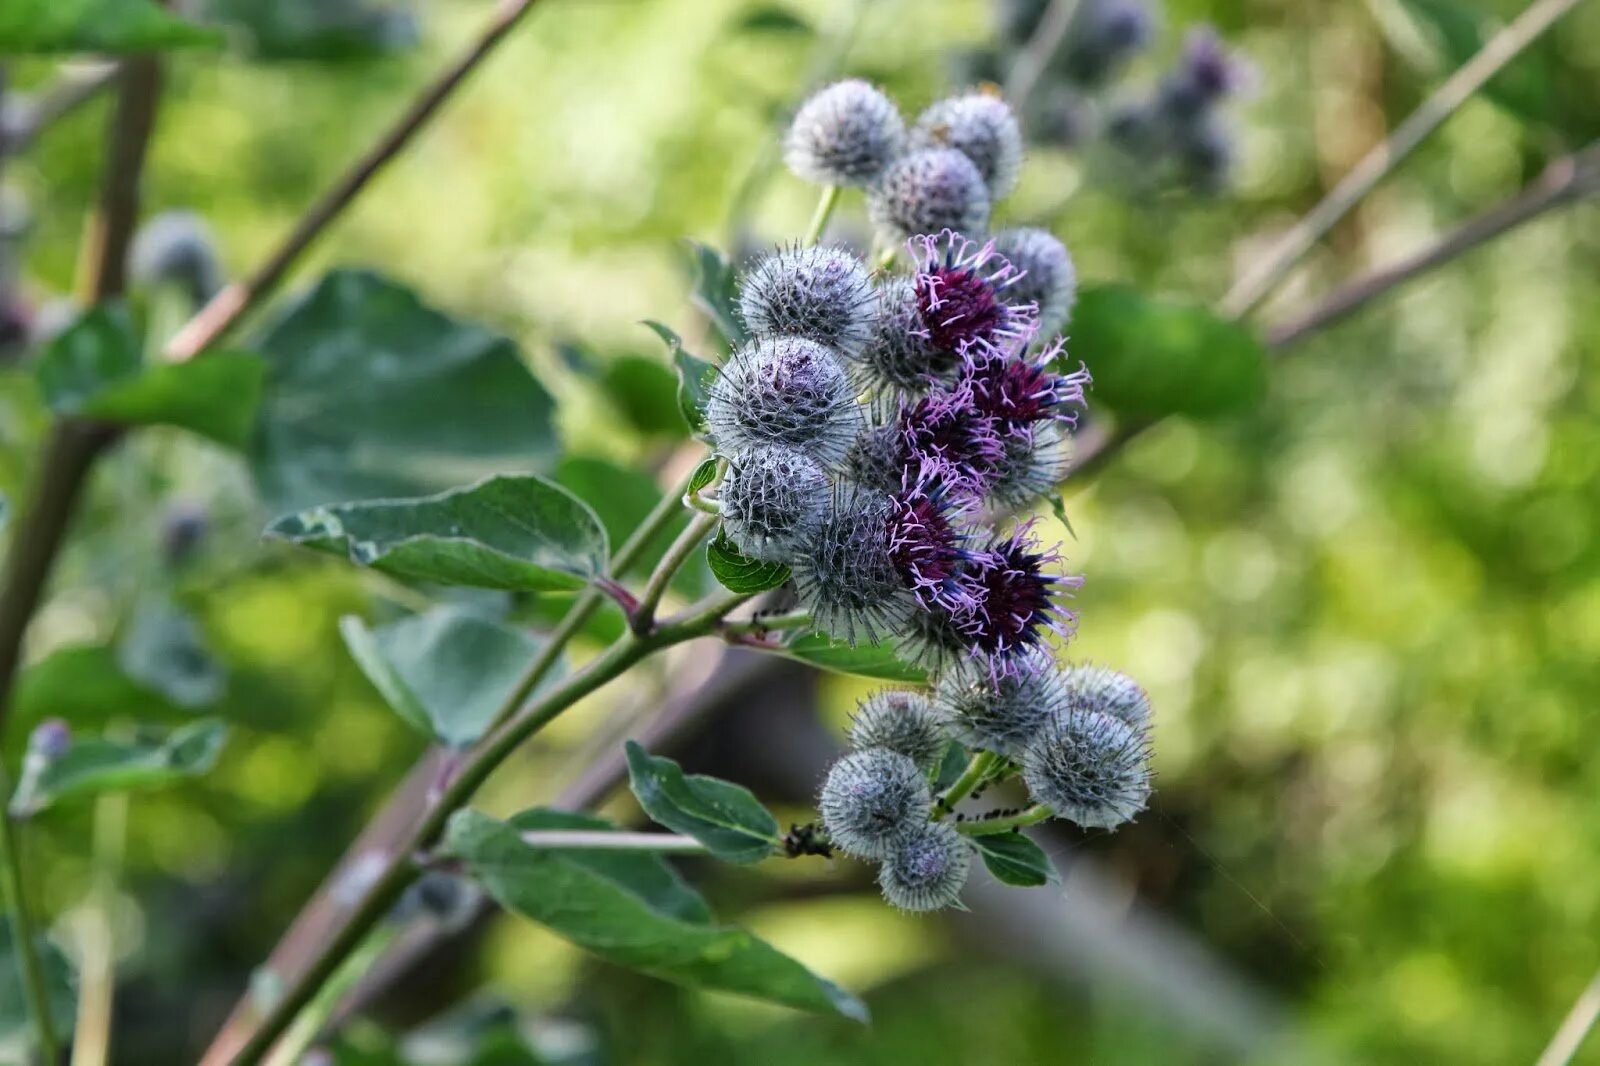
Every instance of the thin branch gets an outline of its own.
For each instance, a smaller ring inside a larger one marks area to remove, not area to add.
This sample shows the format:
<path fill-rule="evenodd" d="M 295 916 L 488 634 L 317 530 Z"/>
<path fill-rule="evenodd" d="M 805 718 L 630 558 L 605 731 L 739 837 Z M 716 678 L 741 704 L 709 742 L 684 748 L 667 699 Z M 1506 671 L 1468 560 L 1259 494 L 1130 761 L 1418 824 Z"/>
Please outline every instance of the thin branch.
<path fill-rule="evenodd" d="M 1039 823 L 1054 817 L 1052 809 L 1043 804 L 1035 804 L 1013 815 L 997 817 L 980 817 L 957 824 L 958 832 L 970 836 L 985 836 L 1006 833 Z"/>
<path fill-rule="evenodd" d="M 40 90 L 26 94 L 11 93 L 0 111 L 0 154 L 15 155 L 27 149 L 45 130 L 89 101 L 114 82 L 119 66 L 113 62 L 100 62 L 90 65 L 76 65 L 59 75 L 57 80 Z"/>
<path fill-rule="evenodd" d="M 1261 304 L 1284 279 L 1293 267 L 1389 173 L 1505 66 L 1559 20 L 1582 0 L 1534 0 L 1522 14 L 1487 42 L 1480 51 L 1458 69 L 1394 130 L 1388 139 L 1371 150 L 1308 214 L 1286 233 L 1259 263 L 1245 273 L 1224 298 L 1220 308 L 1229 317 L 1245 317 Z"/>
<path fill-rule="evenodd" d="M 655 622 L 655 615 L 674 575 L 718 524 L 721 518 L 716 515 L 697 513 L 695 517 L 679 536 L 655 568 L 639 598 L 639 603 L 629 619 L 630 626 L 637 633 L 649 633 Z"/>
<path fill-rule="evenodd" d="M 165 354 L 173 361 L 187 361 L 216 342 L 281 281 L 288 269 L 373 179 L 433 117 L 437 110 L 508 34 L 539 0 L 502 0 L 490 20 L 466 51 L 422 91 L 385 135 L 308 210 L 274 252 L 249 278 L 226 286 L 170 340 Z"/>
<path fill-rule="evenodd" d="M 522 842 L 529 847 L 544 849 L 649 851 L 665 853 L 705 853 L 707 846 L 693 837 L 675 834 L 655 832 L 632 832 L 601 830 L 593 831 L 571 830 L 524 831 L 520 836 Z"/>
<path fill-rule="evenodd" d="M 1577 153 L 1557 160 L 1534 182 L 1517 195 L 1483 213 L 1411 256 L 1341 287 L 1302 316 L 1272 328 L 1268 335 L 1268 347 L 1282 349 L 1357 311 L 1375 299 L 1550 211 L 1576 203 L 1600 191 L 1600 142 Z"/>
<path fill-rule="evenodd" d="M 1600 1017 L 1600 973 L 1597 973 L 1575 1001 L 1568 1014 L 1537 1061 L 1536 1066 L 1567 1066 L 1575 1056 Z"/>
<path fill-rule="evenodd" d="M 59 1043 L 51 1013 L 46 981 L 38 949 L 31 902 L 25 880 L 12 814 L 0 806 L 0 897 L 6 904 L 15 961 L 28 1015 L 31 1019 L 41 1060 L 50 1064 L 59 1061 Z M 10 795 L 11 783 L 4 767 L 0 764 L 0 795 Z"/>
<path fill-rule="evenodd" d="M 1005 86 L 1005 96 L 1015 110 L 1021 111 L 1037 86 L 1040 78 L 1068 32 L 1079 4 L 1079 0 L 1053 0 L 1036 25 L 1034 32 L 1015 60 Z"/>
<path fill-rule="evenodd" d="M 139 198 L 146 154 L 153 130 L 161 85 L 160 61 L 147 55 L 124 60 L 120 77 L 121 85 L 114 114 L 105 182 L 102 187 L 97 210 L 91 218 L 83 255 L 84 298 L 90 305 L 120 296 L 126 288 L 127 254 L 138 219 Z"/>

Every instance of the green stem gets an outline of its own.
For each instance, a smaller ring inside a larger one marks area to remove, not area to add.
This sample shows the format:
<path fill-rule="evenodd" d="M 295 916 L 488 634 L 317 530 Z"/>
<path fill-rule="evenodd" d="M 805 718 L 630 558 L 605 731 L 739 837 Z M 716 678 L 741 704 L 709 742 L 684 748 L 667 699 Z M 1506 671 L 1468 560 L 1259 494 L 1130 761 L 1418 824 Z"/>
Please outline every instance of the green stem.
<path fill-rule="evenodd" d="M 822 236 L 837 205 L 841 191 L 838 185 L 829 185 L 824 187 L 817 205 L 802 241 L 802 245 L 809 246 L 816 245 Z"/>
<path fill-rule="evenodd" d="M 874 266 L 877 271 L 886 271 L 893 265 L 899 250 L 898 244 L 890 243 L 877 257 Z"/>
<path fill-rule="evenodd" d="M 630 621 L 631 628 L 637 633 L 648 633 L 654 624 L 656 612 L 672 578 L 683 564 L 719 523 L 720 515 L 698 514 L 682 532 L 663 557 L 650 577 Z"/>
<path fill-rule="evenodd" d="M 806 628 L 814 622 L 810 611 L 795 610 L 783 613 L 767 615 L 744 621 L 726 623 L 723 628 L 723 633 L 731 635 L 760 635 L 766 633 Z"/>
<path fill-rule="evenodd" d="M 966 821 L 956 825 L 958 831 L 969 836 L 979 836 L 994 835 L 1007 832 L 1044 821 L 1054 816 L 1052 809 L 1042 804 L 1037 804 L 1017 814 L 1004 817 Z"/>
<path fill-rule="evenodd" d="M 962 775 L 940 796 L 935 806 L 935 816 L 940 817 L 951 812 L 958 803 L 969 795 L 990 773 L 999 761 L 999 756 L 992 752 L 982 751 L 972 757 Z"/>
<path fill-rule="evenodd" d="M 43 967 L 39 957 L 29 902 L 25 890 L 21 858 L 13 819 L 7 811 L 0 810 L 0 877 L 9 914 L 14 952 L 27 1006 L 33 1021 L 38 1048 L 45 1063 L 53 1064 L 59 1061 L 59 1045 L 50 1014 Z M 9 776 L 0 765 L 0 796 L 9 796 L 12 790 Z"/>
<path fill-rule="evenodd" d="M 526 740 L 576 702 L 592 694 L 656 651 L 717 632 L 725 614 L 751 597 L 729 594 L 711 597 L 677 617 L 661 622 L 645 634 L 627 633 L 585 667 L 539 697 L 480 741 L 468 754 L 458 774 L 448 782 L 425 815 L 387 855 L 384 868 L 353 910 L 349 919 L 321 947 L 300 977 L 275 1001 L 233 1061 L 233 1066 L 255 1066 L 352 952 L 356 950 L 419 873 L 412 857 L 425 851 L 441 834 L 451 814 L 462 808 L 493 771 Z"/>

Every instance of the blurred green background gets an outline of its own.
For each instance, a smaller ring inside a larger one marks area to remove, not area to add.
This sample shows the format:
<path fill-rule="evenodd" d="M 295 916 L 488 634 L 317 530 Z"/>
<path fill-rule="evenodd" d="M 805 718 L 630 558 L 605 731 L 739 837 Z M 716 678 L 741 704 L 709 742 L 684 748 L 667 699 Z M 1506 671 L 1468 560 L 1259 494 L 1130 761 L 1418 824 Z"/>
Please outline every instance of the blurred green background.
<path fill-rule="evenodd" d="M 717 907 L 866 997 L 877 1018 L 871 1030 L 678 989 L 586 961 L 548 934 L 501 916 L 435 959 L 350 1027 L 345 1062 L 375 1061 L 386 1038 L 463 1004 L 510 1003 L 553 1060 L 628 1063 L 899 1063 L 1532 1062 L 1600 961 L 1600 476 L 1600 213 L 1592 203 L 1544 219 L 1410 287 L 1275 361 L 1260 406 L 1236 417 L 1164 423 L 1069 497 L 1069 560 L 1087 576 L 1074 655 L 1111 663 L 1147 683 L 1157 708 L 1153 809 L 1118 835 L 1040 835 L 1065 872 L 1065 887 L 976 894 L 971 914 L 897 916 L 849 862 L 756 872 L 689 865 Z M 746 228 L 729 232 L 729 204 L 819 60 L 885 84 L 911 115 L 950 87 L 955 55 L 992 37 L 992 11 L 980 0 L 867 0 L 846 54 L 826 58 L 849 4 L 712 0 L 547 0 L 296 271 L 301 285 L 332 264 L 377 266 L 446 310 L 513 335 L 557 399 L 567 455 L 655 470 L 676 442 L 629 412 L 606 368 L 665 358 L 639 319 L 658 319 L 696 337 L 683 237 L 750 248 L 800 233 L 815 192 L 781 172 L 759 187 Z M 211 529 L 175 585 L 228 674 L 219 712 L 236 725 L 218 770 L 194 785 L 130 800 L 126 874 L 112 915 L 121 948 L 117 1063 L 191 1062 L 305 897 L 423 747 L 352 665 L 335 631 L 340 614 L 392 611 L 408 592 L 257 539 L 265 518 L 236 459 L 170 431 L 149 430 L 105 463 L 29 646 L 31 666 L 4 741 L 9 752 L 48 714 L 84 723 L 185 714 L 120 681 L 105 649 L 159 573 L 163 517 L 176 505 L 204 506 Z M 1176 54 L 1184 25 L 1209 20 L 1258 67 L 1255 92 L 1234 114 L 1241 137 L 1235 185 L 1217 198 L 1127 202 L 1066 152 L 1037 149 L 1003 218 L 1048 224 L 1072 249 L 1082 277 L 1206 302 L 1420 100 L 1459 56 L 1439 26 L 1472 29 L 1516 14 L 1518 0 L 1173 0 L 1131 84 L 1149 84 Z M 245 271 L 490 12 L 488 3 L 444 0 L 421 7 L 417 47 L 333 65 L 177 56 L 144 184 L 148 210 L 187 207 L 208 219 L 230 269 Z M 1586 3 L 1458 116 L 1336 230 L 1261 317 L 1269 323 L 1516 191 L 1555 155 L 1600 135 L 1600 5 Z M 97 189 L 107 108 L 101 100 L 52 129 L 3 176 L 30 211 L 20 290 L 40 305 L 71 288 L 86 207 Z M 617 703 L 651 706 L 672 678 L 706 666 L 694 648 L 577 711 L 493 783 L 489 804 L 507 810 L 550 799 Z M 726 731 L 759 755 L 705 742 L 694 757 L 802 812 L 787 758 L 814 774 L 794 728 L 763 728 L 795 686 L 744 691 Z M 95 817 L 53 812 L 32 837 L 45 907 L 66 944 L 89 879 Z M 24 374 L 0 375 L 0 493 L 20 496 L 45 415 Z M 829 675 L 815 687 L 822 720 L 835 730 L 867 683 Z M 10 63 L 15 85 L 48 81 L 51 62 Z M 835 231 L 865 233 L 860 200 L 847 198 Z M 409 1053 L 447 1055 L 423 1033 Z"/>

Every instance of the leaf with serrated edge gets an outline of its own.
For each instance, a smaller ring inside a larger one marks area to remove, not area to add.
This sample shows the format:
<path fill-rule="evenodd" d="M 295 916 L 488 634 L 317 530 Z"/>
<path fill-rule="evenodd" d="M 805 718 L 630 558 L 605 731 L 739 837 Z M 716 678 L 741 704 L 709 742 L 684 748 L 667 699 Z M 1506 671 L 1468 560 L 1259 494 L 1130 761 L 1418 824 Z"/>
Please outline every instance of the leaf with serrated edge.
<path fill-rule="evenodd" d="M 640 745 L 630 739 L 625 746 L 631 789 L 647 815 L 659 824 L 699 840 L 718 858 L 739 863 L 757 862 L 773 854 L 779 844 L 777 820 L 746 788 L 711 777 L 685 774 L 674 760 L 649 755 Z"/>

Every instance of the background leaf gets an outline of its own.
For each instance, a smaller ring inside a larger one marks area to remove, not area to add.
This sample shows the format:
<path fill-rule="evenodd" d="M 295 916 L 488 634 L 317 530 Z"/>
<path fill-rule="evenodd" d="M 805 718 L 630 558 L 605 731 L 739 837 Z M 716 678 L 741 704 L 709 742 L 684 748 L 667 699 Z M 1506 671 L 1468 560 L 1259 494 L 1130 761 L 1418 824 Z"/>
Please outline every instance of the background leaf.
<path fill-rule="evenodd" d="M 270 362 L 260 418 L 250 455 L 256 486 L 271 510 L 282 513 L 324 503 L 418 496 L 466 484 L 490 474 L 545 470 L 556 449 L 551 397 L 528 370 L 516 346 L 508 339 L 425 306 L 409 289 L 367 272 L 334 271 L 287 311 L 259 340 L 258 348 Z"/>
<path fill-rule="evenodd" d="M 48 345 L 34 371 L 48 405 L 58 413 L 133 425 L 166 424 L 185 428 L 237 449 L 247 442 L 259 404 L 265 366 L 259 358 L 244 352 L 221 351 L 181 364 L 143 364 L 138 337 L 125 310 L 114 306 L 100 306 L 89 311 Z"/>
<path fill-rule="evenodd" d="M 224 692 L 226 672 L 206 646 L 195 620 L 170 600 L 146 596 L 136 607 L 132 623 L 116 648 L 118 665 L 127 677 L 159 693 L 178 706 L 193 709 L 213 704 Z"/>
<path fill-rule="evenodd" d="M 792 570 L 787 564 L 758 561 L 743 555 L 720 529 L 718 535 L 707 547 L 706 556 L 712 573 L 725 588 L 736 593 L 746 594 L 759 592 L 778 587 L 789 579 Z"/>
<path fill-rule="evenodd" d="M 411 11 L 358 0 L 206 0 L 203 10 L 207 21 L 226 25 L 246 39 L 246 50 L 253 59 L 339 61 L 365 59 L 392 54 L 416 46 L 419 34 L 415 15 Z"/>
<path fill-rule="evenodd" d="M 32 1024 L 15 954 L 12 927 L 7 915 L 0 910 L 0 1057 L 31 1042 L 33 1038 Z M 41 936 L 37 941 L 37 951 L 44 973 L 49 1011 L 58 1034 L 72 1031 L 76 998 L 71 962 L 49 939 Z M 11 1061 L 26 1061 L 20 1058 Z"/>
<path fill-rule="evenodd" d="M 412 500 L 384 500 L 316 508 L 277 519 L 266 534 L 316 549 L 346 555 L 352 562 L 405 578 L 474 587 L 532 591 L 578 589 L 603 570 L 607 556 L 606 533 L 589 507 L 565 490 L 541 478 L 532 475 L 492 477 L 470 487 Z"/>
<path fill-rule="evenodd" d="M 704 414 L 712 383 L 717 373 L 717 366 L 687 352 L 683 347 L 681 338 L 669 328 L 657 322 L 647 321 L 645 325 L 654 331 L 669 347 L 678 382 L 677 397 L 680 413 L 693 434 L 703 434 L 707 428 Z"/>
<path fill-rule="evenodd" d="M 834 672 L 887 680 L 921 684 L 929 681 L 926 671 L 900 660 L 888 642 L 872 645 L 864 643 L 852 646 L 819 633 L 807 633 L 799 636 L 785 644 L 780 651 L 787 656 Z"/>
<path fill-rule="evenodd" d="M 729 259 L 717 250 L 703 243 L 690 241 L 695 275 L 691 298 L 694 305 L 705 313 L 729 348 L 737 347 L 749 339 L 738 311 L 737 275 Z"/>
<path fill-rule="evenodd" d="M 66 752 L 45 765 L 36 775 L 24 774 L 11 801 L 12 812 L 33 813 L 65 800 L 111 792 L 153 788 L 208 772 L 214 764 L 226 736 L 227 726 L 217 719 L 204 719 L 178 727 L 163 739 L 114 740 L 101 737 L 75 738 Z"/>
<path fill-rule="evenodd" d="M 1250 408 L 1258 402 L 1265 390 L 1265 352 L 1259 340 L 1248 328 L 1222 319 L 1206 307 L 1152 298 L 1124 284 L 1085 287 L 1074 310 L 1069 360 L 1074 367 L 1080 359 L 1088 366 L 1094 381 L 1090 404 L 1106 403 L 1121 416 L 1152 418 L 1168 415 L 1218 416 Z"/>
<path fill-rule="evenodd" d="M 757 862 L 775 853 L 779 843 L 779 823 L 748 789 L 705 775 L 685 775 L 678 763 L 670 759 L 651 756 L 636 742 L 629 740 L 625 748 L 632 791 L 647 815 L 658 824 L 701 841 L 717 858 L 740 863 Z"/>
<path fill-rule="evenodd" d="M 0 53 L 43 52 L 134 52 L 220 44 L 222 36 L 215 31 L 189 23 L 169 13 L 151 0 L 6 0 L 0 7 Z"/>
<path fill-rule="evenodd" d="M 1022 887 L 1037 887 L 1059 880 L 1059 876 L 1043 850 L 1030 838 L 1020 833 L 1004 833 L 973 836 L 968 838 L 978 851 L 985 865 L 996 878 L 1007 885 Z"/>
<path fill-rule="evenodd" d="M 659 359 L 636 355 L 623 355 L 608 360 L 598 374 L 597 385 L 629 425 L 641 435 L 679 438 L 687 436 L 680 406 L 675 399 L 677 377 L 673 369 L 663 365 Z"/>
<path fill-rule="evenodd" d="M 416 727 L 450 745 L 465 746 L 479 739 L 516 687 L 541 644 L 526 632 L 491 622 L 453 607 L 441 607 L 373 629 L 352 615 L 341 620 L 340 631 L 359 666 L 393 708 Z"/>
<path fill-rule="evenodd" d="M 520 841 L 518 831 L 544 827 L 519 817 L 506 824 L 475 811 L 463 810 L 450 819 L 446 844 L 500 904 L 544 925 L 562 937 L 603 958 L 669 981 L 738 993 L 806 1010 L 833 1012 L 864 1021 L 867 1013 L 860 1001 L 741 928 L 687 921 L 665 912 L 591 860 L 574 861 L 574 853 L 528 847 Z"/>

